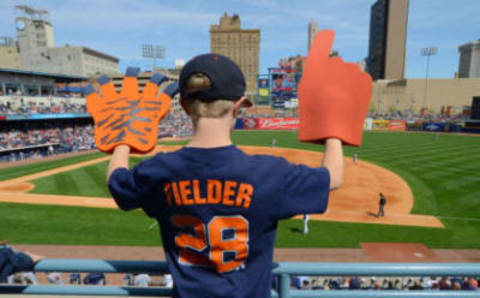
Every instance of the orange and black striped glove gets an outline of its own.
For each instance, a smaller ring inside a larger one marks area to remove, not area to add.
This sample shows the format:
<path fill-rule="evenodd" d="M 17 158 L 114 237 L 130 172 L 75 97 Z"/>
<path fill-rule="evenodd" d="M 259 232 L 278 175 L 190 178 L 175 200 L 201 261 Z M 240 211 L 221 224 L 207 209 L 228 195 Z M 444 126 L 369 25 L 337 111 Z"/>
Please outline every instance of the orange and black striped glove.
<path fill-rule="evenodd" d="M 96 92 L 92 85 L 88 85 L 85 90 L 87 109 L 95 121 L 95 140 L 97 148 L 101 151 L 111 154 L 117 145 L 125 144 L 131 147 L 132 152 L 139 153 L 147 153 L 153 149 L 157 143 L 158 125 L 162 118 L 169 112 L 171 99 L 178 91 L 178 83 L 171 84 L 157 98 L 158 86 L 168 78 L 156 72 L 140 94 L 138 90 L 137 76 L 141 69 L 129 67 L 124 78 L 121 92 L 117 93 L 109 77 L 105 74 L 96 80 L 100 86 L 100 93 Z"/>

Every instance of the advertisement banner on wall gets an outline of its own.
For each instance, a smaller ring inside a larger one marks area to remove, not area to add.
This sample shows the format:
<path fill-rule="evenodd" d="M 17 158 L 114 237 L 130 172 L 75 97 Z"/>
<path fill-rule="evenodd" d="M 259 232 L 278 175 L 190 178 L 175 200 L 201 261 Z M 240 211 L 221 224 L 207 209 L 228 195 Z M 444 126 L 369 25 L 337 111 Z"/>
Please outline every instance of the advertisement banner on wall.
<path fill-rule="evenodd" d="M 364 124 L 364 130 L 371 130 L 372 128 L 372 120 L 374 119 L 370 118 L 366 118 Z"/>
<path fill-rule="evenodd" d="M 258 129 L 271 130 L 277 130 L 294 129 L 298 129 L 299 125 L 299 119 L 297 118 L 259 118 L 257 119 L 258 123 Z"/>
<path fill-rule="evenodd" d="M 389 124 L 389 120 L 372 120 L 372 130 L 379 131 L 388 131 Z"/>
<path fill-rule="evenodd" d="M 404 120 L 389 120 L 389 122 L 388 129 L 391 131 L 406 131 L 406 121 Z"/>
<path fill-rule="evenodd" d="M 253 118 L 243 118 L 243 129 L 257 129 L 258 127 L 258 123 L 257 119 Z"/>
<path fill-rule="evenodd" d="M 424 131 L 441 132 L 445 130 L 445 123 L 440 123 L 426 122 L 428 123 L 424 123 L 423 126 Z"/>

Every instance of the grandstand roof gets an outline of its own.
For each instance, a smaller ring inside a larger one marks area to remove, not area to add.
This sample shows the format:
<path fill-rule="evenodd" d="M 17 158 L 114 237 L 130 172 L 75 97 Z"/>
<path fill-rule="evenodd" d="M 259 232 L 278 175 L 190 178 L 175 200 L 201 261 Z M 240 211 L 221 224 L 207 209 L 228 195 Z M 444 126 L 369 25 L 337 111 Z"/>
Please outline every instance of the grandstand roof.
<path fill-rule="evenodd" d="M 50 77 L 57 79 L 72 80 L 89 80 L 89 78 L 87 77 L 80 76 L 70 75 L 55 73 L 50 73 L 42 72 L 30 71 L 15 69 L 4 68 L 0 68 L 0 73 L 5 73 L 18 74 L 35 76 Z"/>

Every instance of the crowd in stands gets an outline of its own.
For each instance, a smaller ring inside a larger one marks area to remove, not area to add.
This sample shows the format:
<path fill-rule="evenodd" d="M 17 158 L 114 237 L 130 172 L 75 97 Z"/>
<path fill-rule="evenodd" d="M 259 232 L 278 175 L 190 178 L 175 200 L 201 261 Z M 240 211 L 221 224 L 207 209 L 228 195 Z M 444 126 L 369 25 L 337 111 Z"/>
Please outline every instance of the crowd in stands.
<path fill-rule="evenodd" d="M 63 102 L 63 101 L 57 104 L 52 102 L 47 105 L 42 104 L 44 103 L 35 104 L 31 102 L 26 103 L 21 100 L 20 104 L 12 104 L 9 102 L 0 102 L 0 115 L 20 115 L 43 114 L 57 114 L 74 113 L 78 114 L 87 112 L 85 104 L 78 104 Z"/>
<path fill-rule="evenodd" d="M 60 285 L 68 284 L 75 285 L 107 285 L 107 278 L 105 274 L 101 272 L 96 272 L 84 274 L 78 273 L 70 273 L 66 281 L 60 272 L 48 272 L 46 278 L 49 284 Z M 138 286 L 142 287 L 157 286 L 172 288 L 173 286 L 173 280 L 170 274 L 165 274 L 161 276 L 157 276 L 157 280 L 153 280 L 148 273 L 132 274 L 128 273 L 123 276 L 123 285 L 128 286 Z M 28 285 L 32 284 L 35 285 L 39 283 L 36 272 L 21 272 L 8 276 L 7 284 L 17 284 Z"/>
<path fill-rule="evenodd" d="M 40 158 L 47 155 L 93 149 L 95 148 L 93 136 L 93 125 L 85 121 L 76 120 L 71 122 L 61 121 L 42 121 L 20 122 L 13 124 L 10 123 L 9 127 L 0 127 L 0 161 L 13 161 L 34 158 Z"/>
<path fill-rule="evenodd" d="M 402 120 L 413 121 L 436 122 L 448 122 L 461 123 L 466 121 L 469 119 L 469 115 L 440 113 L 436 114 L 422 114 L 413 112 L 409 110 L 403 111 L 398 111 L 382 113 L 376 112 L 369 112 L 367 116 L 373 119 L 390 120 Z"/>
<path fill-rule="evenodd" d="M 369 112 L 367 116 L 373 119 L 384 120 L 405 120 L 415 122 L 413 121 L 434 122 L 444 122 L 463 123 L 469 119 L 469 115 L 443 113 L 433 114 L 426 113 L 422 114 L 413 112 L 409 110 L 402 111 L 397 111 L 381 113 L 382 112 Z M 276 109 L 266 113 L 267 112 L 257 113 L 247 113 L 244 117 L 265 118 L 273 117 L 278 118 L 299 118 L 298 110 L 280 110 Z"/>
<path fill-rule="evenodd" d="M 316 277 L 296 276 L 291 278 L 291 288 L 301 290 L 406 290 L 466 290 L 475 291 L 479 290 L 478 283 L 480 278 L 468 277 L 367 277 L 361 277 L 355 276 L 347 278 L 345 277 Z M 154 282 L 148 274 L 130 274 L 126 273 L 123 278 L 123 285 L 128 286 L 141 286 L 146 287 L 150 286 L 173 287 L 173 281 L 170 274 L 166 274 L 160 277 L 160 279 Z M 107 285 L 107 278 L 103 273 L 98 272 L 87 274 L 83 276 L 79 273 L 71 273 L 68 277 L 68 284 L 85 285 Z M 8 278 L 8 284 L 37 284 L 37 278 L 34 272 L 25 272 L 12 275 Z M 63 279 L 61 274 L 54 272 L 50 272 L 47 276 L 48 283 L 62 285 L 66 283 Z"/>
<path fill-rule="evenodd" d="M 343 277 L 311 277 L 297 276 L 291 278 L 291 287 L 296 289 L 309 290 L 479 290 L 478 285 L 479 277 L 391 277 L 378 278 L 374 277 L 367 278 L 355 276 L 347 278 Z"/>
<path fill-rule="evenodd" d="M 90 119 L 79 119 L 60 122 L 51 120 L 35 122 L 22 121 L 12 125 L 10 120 L 0 128 L 0 161 L 12 161 L 33 158 L 40 158 L 46 155 L 84 150 L 95 149 L 93 125 Z M 57 104 L 50 102 L 50 104 L 34 104 L 30 102 L 26 103 L 21 100 L 12 105 L 8 102 L 0 102 L 0 116 L 5 115 L 19 114 L 23 115 L 40 114 L 87 113 L 85 104 L 74 104 L 63 101 Z M 448 113 L 436 114 L 421 114 L 407 110 L 403 111 L 393 111 L 385 113 L 369 112 L 368 117 L 375 119 L 392 120 L 406 120 L 410 123 L 435 122 L 460 123 L 468 120 L 468 116 L 459 114 L 452 115 Z M 169 113 L 160 123 L 158 133 L 159 137 L 181 137 L 190 136 L 194 133 L 191 121 L 184 111 Z M 298 110 L 282 110 L 266 109 L 261 109 L 253 114 L 249 111 L 242 111 L 240 117 L 262 117 L 293 118 L 298 117 Z M 25 150 L 11 150 L 23 148 Z M 419 129 L 423 129 L 420 124 Z M 411 130 L 415 130 L 412 126 Z"/>
<path fill-rule="evenodd" d="M 193 126 L 190 118 L 186 114 L 186 113 L 182 111 L 180 112 L 171 112 L 160 122 L 158 134 L 160 137 L 167 136 L 180 137 L 191 136 L 193 133 Z"/>
<path fill-rule="evenodd" d="M 35 158 L 40 158 L 48 155 L 72 152 L 95 149 L 94 134 L 93 124 L 90 119 L 78 119 L 76 120 L 22 121 L 8 122 L 7 125 L 0 127 L 0 162 L 13 161 Z M 178 113 L 169 113 L 167 117 L 161 121 L 158 133 L 160 137 L 172 136 L 177 137 L 191 136 L 193 132 L 192 124 L 190 118 L 183 112 Z"/>

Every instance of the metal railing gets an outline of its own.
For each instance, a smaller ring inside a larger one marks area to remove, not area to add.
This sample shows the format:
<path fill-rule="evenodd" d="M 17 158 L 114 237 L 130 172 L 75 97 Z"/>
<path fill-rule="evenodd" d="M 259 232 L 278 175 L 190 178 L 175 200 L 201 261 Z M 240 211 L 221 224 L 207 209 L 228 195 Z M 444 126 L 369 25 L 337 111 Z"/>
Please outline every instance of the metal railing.
<path fill-rule="evenodd" d="M 283 262 L 274 264 L 273 274 L 278 276 L 278 287 L 277 291 L 272 290 L 272 297 L 286 298 L 291 297 L 408 297 L 480 297 L 480 291 L 458 291 L 444 290 L 440 291 L 424 290 L 403 291 L 399 290 L 294 290 L 290 288 L 291 276 L 299 275 L 306 276 L 411 276 L 480 276 L 480 263 L 301 263 Z M 129 261 L 86 259 L 45 259 L 36 264 L 34 271 L 43 272 L 49 271 L 66 272 L 144 273 L 157 274 L 168 273 L 168 268 L 165 262 L 149 261 Z M 16 294 L 57 295 L 88 296 L 92 295 L 113 296 L 169 296 L 173 293 L 170 288 L 148 287 L 94 286 L 22 285 L 0 285 L 0 294 Z"/>

